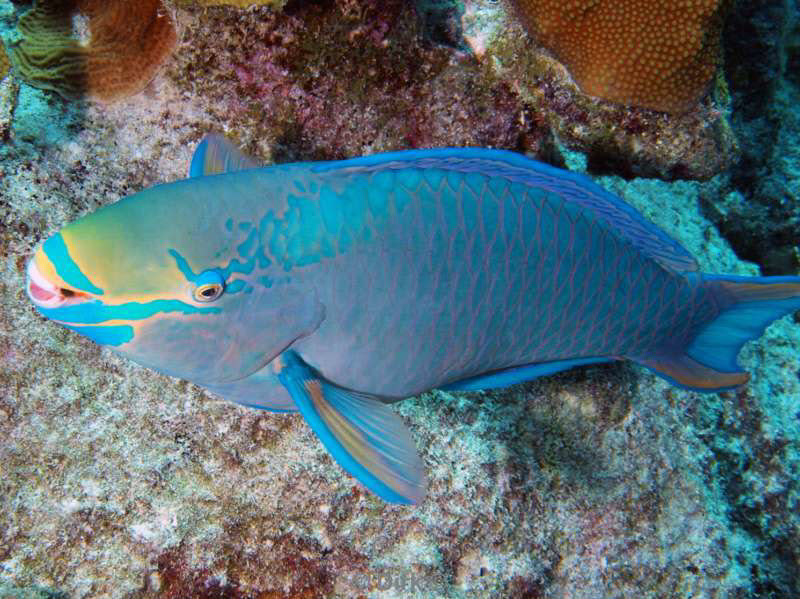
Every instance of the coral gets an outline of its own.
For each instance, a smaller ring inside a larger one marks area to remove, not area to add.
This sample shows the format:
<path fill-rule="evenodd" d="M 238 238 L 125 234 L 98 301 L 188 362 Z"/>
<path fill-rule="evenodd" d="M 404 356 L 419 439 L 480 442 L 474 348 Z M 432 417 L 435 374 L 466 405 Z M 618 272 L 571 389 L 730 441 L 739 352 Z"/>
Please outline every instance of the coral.
<path fill-rule="evenodd" d="M 724 0 L 582 0 L 567 2 L 560 0 L 513 0 L 523 21 L 539 43 L 550 49 L 567 67 L 583 91 L 589 94 L 624 104 L 645 107 L 671 113 L 681 113 L 694 106 L 707 90 L 718 63 L 720 51 L 720 33 Z"/>
<path fill-rule="evenodd" d="M 19 85 L 17 81 L 11 77 L 7 77 L 10 67 L 10 61 L 6 52 L 5 46 L 0 38 L 0 146 L 9 141 L 11 125 L 13 114 L 15 108 Z M 2 175 L 2 168 L 0 168 L 0 178 Z"/>
<path fill-rule="evenodd" d="M 484 0 L 474 0 L 466 5 L 465 36 L 486 70 L 518 93 L 530 122 L 549 127 L 563 146 L 589 155 L 589 169 L 595 174 L 613 173 L 628 177 L 656 177 L 668 180 L 683 179 L 706 180 L 724 171 L 736 157 L 737 143 L 728 123 L 725 109 L 727 100 L 723 86 L 716 87 L 713 95 L 685 114 L 669 115 L 651 110 L 598 100 L 581 92 L 565 67 L 548 53 L 531 44 L 515 16 L 502 10 L 500 4 Z"/>
<path fill-rule="evenodd" d="M 4 45 L 0 41 L 0 81 L 4 78 L 8 72 L 10 67 L 10 62 L 6 53 Z"/>
<path fill-rule="evenodd" d="M 174 46 L 177 36 L 172 22 L 160 0 L 37 0 L 33 9 L 20 18 L 18 26 L 23 40 L 11 50 L 13 63 L 20 77 L 33 86 L 54 91 L 68 99 L 77 99 L 86 95 L 102 102 L 110 102 L 137 93 L 151 80 Z M 88 25 L 88 39 L 82 41 L 74 33 L 74 24 L 80 24 L 82 17 Z"/>
<path fill-rule="evenodd" d="M 548 52 L 531 43 L 515 15 L 506 9 L 504 3 L 488 0 L 468 0 L 461 19 L 464 40 L 471 48 L 479 74 L 479 86 L 490 82 L 494 88 L 504 87 L 521 107 L 520 121 L 535 131 L 550 130 L 562 145 L 589 155 L 590 170 L 595 174 L 613 173 L 628 177 L 641 176 L 667 179 L 693 179 L 706 180 L 725 170 L 736 157 L 736 140 L 728 124 L 725 108 L 726 96 L 722 87 L 715 88 L 714 94 L 695 109 L 682 115 L 666 115 L 643 108 L 626 107 L 616 103 L 599 101 L 581 92 L 563 65 Z M 471 70 L 472 64 L 465 61 L 459 65 L 462 72 Z M 546 161 L 553 159 L 539 153 Z M 527 149 L 521 143 L 516 149 Z M 491 115 L 500 114 L 496 108 Z"/>

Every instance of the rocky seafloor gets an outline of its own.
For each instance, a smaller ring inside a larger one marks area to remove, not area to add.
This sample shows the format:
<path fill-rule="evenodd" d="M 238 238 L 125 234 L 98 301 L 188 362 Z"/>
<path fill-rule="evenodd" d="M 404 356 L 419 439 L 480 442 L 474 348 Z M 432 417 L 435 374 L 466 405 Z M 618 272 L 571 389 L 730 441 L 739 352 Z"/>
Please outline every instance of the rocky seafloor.
<path fill-rule="evenodd" d="M 108 106 L 69 100 L 6 76 L 0 87 L 0 597 L 387 597 L 793 597 L 800 587 L 800 323 L 788 316 L 743 350 L 740 361 L 753 380 L 738 391 L 703 395 L 681 390 L 630 364 L 581 368 L 494 393 L 427 393 L 396 405 L 411 430 L 429 473 L 429 495 L 419 507 L 388 506 L 340 471 L 299 415 L 274 415 L 229 404 L 193 385 L 146 370 L 37 315 L 24 293 L 25 263 L 37 243 L 82 214 L 153 184 L 183 178 L 193 148 L 206 131 L 222 131 L 264 161 L 329 159 L 411 147 L 478 145 L 513 149 L 592 174 L 684 244 L 707 272 L 798 274 L 800 150 L 797 7 L 794 2 L 736 3 L 726 24 L 724 74 L 728 82 L 687 115 L 673 117 L 582 97 L 563 69 L 530 41 L 502 3 L 327 0 L 241 10 L 231 7 L 174 9 L 181 41 L 157 78 L 140 94 Z M 18 17 L 29 5 L 0 0 L 0 35 L 13 44 Z M 759 58 L 747 64 L 745 47 Z"/>

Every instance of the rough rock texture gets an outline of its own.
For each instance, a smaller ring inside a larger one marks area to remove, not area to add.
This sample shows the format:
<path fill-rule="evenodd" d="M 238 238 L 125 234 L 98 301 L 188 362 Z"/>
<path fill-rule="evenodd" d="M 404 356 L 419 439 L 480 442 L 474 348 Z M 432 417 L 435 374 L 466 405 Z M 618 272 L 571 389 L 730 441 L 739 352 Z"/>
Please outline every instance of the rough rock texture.
<path fill-rule="evenodd" d="M 210 103 L 216 119 L 236 124 L 233 136 L 252 153 L 281 162 L 301 158 L 328 159 L 386 150 L 451 144 L 523 148 L 545 154 L 553 148 L 551 131 L 526 119 L 526 107 L 510 85 L 487 75 L 473 58 L 449 48 L 419 43 L 416 17 L 406 0 L 391 0 L 384 2 L 290 3 L 281 14 L 264 10 L 247 12 L 213 9 L 181 14 L 186 20 L 186 39 L 177 52 L 168 74 L 186 94 L 202 86 L 198 101 Z M 197 124 L 200 131 L 218 126 L 212 121 Z M 223 37 L 216 33 L 223 27 L 227 33 Z"/>
<path fill-rule="evenodd" d="M 5 76 L 0 76 L 0 143 L 4 143 L 9 140 L 12 118 L 16 102 L 19 87 L 15 79 L 7 73 Z M 0 33 L 4 29 L 3 25 L 11 21 L 13 14 L 12 7 L 8 4 L 0 3 Z M 4 41 L 0 36 L 0 53 L 4 52 Z"/>
<path fill-rule="evenodd" d="M 329 158 L 421 144 L 491 144 L 549 152 L 577 170 L 588 166 L 581 155 L 559 150 L 545 126 L 534 126 L 521 94 L 483 64 L 450 49 L 417 44 L 415 14 L 391 3 L 291 3 L 280 17 L 259 8 L 247 13 L 217 9 L 177 13 L 188 34 L 165 70 L 141 95 L 108 108 L 68 103 L 50 93 L 21 85 L 8 138 L 0 147 L 0 543 L 0 596 L 27 597 L 588 597 L 668 596 L 791 597 L 800 561 L 800 429 L 799 330 L 789 317 L 771 327 L 762 340 L 745 348 L 742 362 L 754 375 L 749 387 L 736 393 L 702 395 L 681 391 L 630 365 L 584 368 L 496 393 L 431 393 L 399 404 L 429 469 L 430 495 L 419 508 L 386 506 L 341 472 L 299 417 L 272 415 L 227 404 L 194 386 L 145 370 L 38 316 L 24 295 L 24 266 L 36 243 L 78 216 L 146 186 L 183 177 L 194 143 L 208 130 L 227 131 L 257 156 L 282 160 Z M 699 197 L 728 193 L 722 178 L 704 184 L 607 177 L 600 180 L 681 240 L 708 271 L 755 274 L 754 266 L 740 262 L 698 209 Z M 213 37 L 230 51 L 202 44 Z"/>
<path fill-rule="evenodd" d="M 567 2 L 560 0 L 512 0 L 528 29 L 538 42 L 547 47 L 565 64 L 584 92 L 627 105 L 646 107 L 671 113 L 681 113 L 691 109 L 706 92 L 719 63 L 720 53 L 720 32 L 726 3 L 722 0 L 590 0 Z"/>
<path fill-rule="evenodd" d="M 175 0 L 175 4 L 181 6 L 189 6 L 193 5 L 202 6 L 232 6 L 240 8 L 246 8 L 252 6 L 272 6 L 277 8 L 281 8 L 286 4 L 286 0 Z"/>
<path fill-rule="evenodd" d="M 768 274 L 786 274 L 800 271 L 800 126 L 800 25 L 800 7 L 796 0 L 776 0 L 756 3 L 739 2 L 731 17 L 726 34 L 726 70 L 733 96 L 733 127 L 741 143 L 742 155 L 730 171 L 730 188 L 735 194 L 705 198 L 706 211 L 741 257 L 759 263 Z"/>
<path fill-rule="evenodd" d="M 449 131 L 459 130 L 458 143 L 506 147 L 555 157 L 553 141 L 589 154 L 591 172 L 673 179 L 707 179 L 725 169 L 738 149 L 724 113 L 727 98 L 723 85 L 695 109 L 676 119 L 645 109 L 632 110 L 581 94 L 564 67 L 532 42 L 515 17 L 494 0 L 414 0 L 330 0 L 311 2 L 293 1 L 280 14 L 255 6 L 243 11 L 225 7 L 178 11 L 185 37 L 178 53 L 179 76 L 187 92 L 212 98 L 227 97 L 236 119 L 258 123 L 258 127 L 247 127 L 254 139 L 280 136 L 279 150 L 289 159 L 297 148 L 318 149 L 320 155 L 328 137 L 340 155 L 355 149 L 351 143 L 337 144 L 338 137 L 361 138 L 357 151 L 387 147 L 436 145 L 443 139 L 441 123 L 450 121 Z M 274 143 L 262 143 L 261 154 L 269 154 Z M 240 84 L 232 93 L 231 82 Z"/>
<path fill-rule="evenodd" d="M 463 37 L 463 24 L 461 20 L 465 12 L 463 3 L 456 0 L 413 0 L 413 4 L 419 20 L 420 34 L 425 42 L 435 43 L 464 51 L 467 51 L 467 46 Z"/>

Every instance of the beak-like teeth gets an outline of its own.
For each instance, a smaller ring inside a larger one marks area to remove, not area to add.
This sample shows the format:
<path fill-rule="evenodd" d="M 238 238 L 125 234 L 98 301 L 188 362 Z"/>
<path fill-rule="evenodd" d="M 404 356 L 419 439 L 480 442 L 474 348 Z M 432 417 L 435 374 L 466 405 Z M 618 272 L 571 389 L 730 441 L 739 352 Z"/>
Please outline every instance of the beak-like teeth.
<path fill-rule="evenodd" d="M 28 278 L 27 285 L 27 292 L 29 297 L 36 305 L 47 308 L 58 307 L 65 299 L 61 294 L 58 288 L 43 277 L 36 267 L 33 258 L 28 262 L 27 273 Z"/>

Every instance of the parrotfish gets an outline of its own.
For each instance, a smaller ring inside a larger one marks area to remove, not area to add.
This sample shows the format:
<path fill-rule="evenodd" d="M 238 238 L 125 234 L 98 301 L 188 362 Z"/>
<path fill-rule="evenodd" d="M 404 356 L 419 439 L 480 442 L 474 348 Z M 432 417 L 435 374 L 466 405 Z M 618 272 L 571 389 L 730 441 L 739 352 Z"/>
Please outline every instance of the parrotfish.
<path fill-rule="evenodd" d="M 504 387 L 581 365 L 630 359 L 682 388 L 715 392 L 745 384 L 749 380 L 736 361 L 744 342 L 759 337 L 771 321 L 800 308 L 800 277 L 744 277 L 701 273 L 691 254 L 626 203 L 587 178 L 507 151 L 473 148 L 411 150 L 336 161 L 260 166 L 217 135 L 201 141 L 191 161 L 188 178 L 143 190 L 71 223 L 38 247 L 28 266 L 27 293 L 42 315 L 159 372 L 189 380 L 238 404 L 280 412 L 299 411 L 340 466 L 387 502 L 418 503 L 425 496 L 425 471 L 407 428 L 389 404 L 432 389 L 477 390 Z"/>

